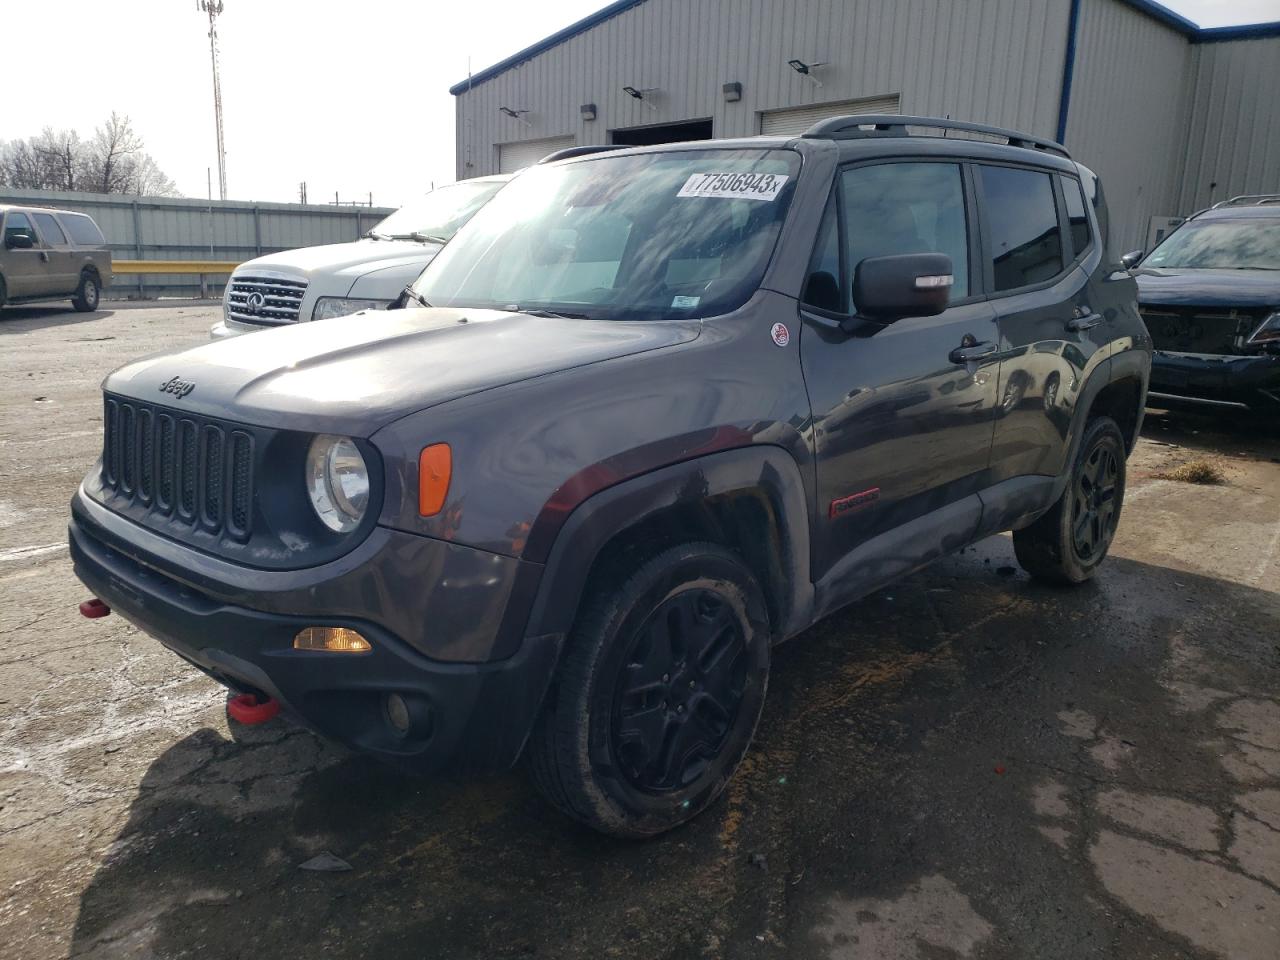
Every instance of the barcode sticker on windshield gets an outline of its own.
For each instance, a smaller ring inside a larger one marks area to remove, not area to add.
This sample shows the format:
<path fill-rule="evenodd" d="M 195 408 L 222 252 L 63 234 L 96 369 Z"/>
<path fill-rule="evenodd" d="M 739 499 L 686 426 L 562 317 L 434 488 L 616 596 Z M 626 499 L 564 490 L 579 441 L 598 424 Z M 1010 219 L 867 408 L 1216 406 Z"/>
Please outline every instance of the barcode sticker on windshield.
<path fill-rule="evenodd" d="M 690 176 L 676 196 L 683 198 L 729 198 L 768 201 L 774 201 L 789 179 L 789 175 L 740 173 L 698 173 Z"/>

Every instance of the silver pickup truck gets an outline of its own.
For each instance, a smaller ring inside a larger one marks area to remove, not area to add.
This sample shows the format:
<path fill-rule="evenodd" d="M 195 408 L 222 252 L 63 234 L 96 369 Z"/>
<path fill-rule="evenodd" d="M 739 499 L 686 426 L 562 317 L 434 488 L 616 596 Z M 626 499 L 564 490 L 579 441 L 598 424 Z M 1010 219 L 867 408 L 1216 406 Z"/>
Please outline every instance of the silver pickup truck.
<path fill-rule="evenodd" d="M 75 310 L 85 312 L 97 310 L 102 289 L 112 276 L 111 255 L 103 235 L 92 218 L 82 213 L 42 207 L 23 207 L 0 204 L 0 217 L 3 241 L 0 245 L 0 305 L 71 299 Z"/>

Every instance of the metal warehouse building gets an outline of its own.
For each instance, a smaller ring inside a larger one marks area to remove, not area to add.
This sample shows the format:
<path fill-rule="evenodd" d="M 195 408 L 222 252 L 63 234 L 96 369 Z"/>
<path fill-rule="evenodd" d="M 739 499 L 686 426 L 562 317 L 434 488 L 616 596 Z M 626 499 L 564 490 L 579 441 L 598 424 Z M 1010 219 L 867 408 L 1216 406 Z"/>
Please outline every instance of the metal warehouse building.
<path fill-rule="evenodd" d="M 457 109 L 457 174 L 460 179 L 522 168 L 557 148 L 586 144 L 638 144 L 761 134 L 799 134 L 822 117 L 851 113 L 903 113 L 987 122 L 1059 140 L 1105 181 L 1112 212 L 1113 243 L 1119 250 L 1145 245 L 1173 218 L 1232 195 L 1280 191 L 1280 23 L 1206 30 L 1149 0 L 622 0 L 452 87 Z"/>

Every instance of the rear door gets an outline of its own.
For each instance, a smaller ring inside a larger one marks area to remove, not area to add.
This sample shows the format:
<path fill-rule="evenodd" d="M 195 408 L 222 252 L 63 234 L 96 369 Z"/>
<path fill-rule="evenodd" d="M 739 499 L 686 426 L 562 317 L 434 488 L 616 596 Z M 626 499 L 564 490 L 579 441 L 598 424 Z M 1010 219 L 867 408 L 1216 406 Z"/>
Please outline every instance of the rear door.
<path fill-rule="evenodd" d="M 68 238 L 55 217 L 50 213 L 32 212 L 32 216 L 42 241 L 42 249 L 46 254 L 50 289 L 46 292 L 73 294 L 78 284 L 78 267 L 76 255 Z"/>
<path fill-rule="evenodd" d="M 51 283 L 47 252 L 41 248 L 39 237 L 27 212 L 10 210 L 4 219 L 4 271 L 9 297 L 15 299 L 44 295 L 50 292 Z M 32 246 L 26 249 L 9 246 L 13 239 L 21 234 L 31 238 Z"/>
<path fill-rule="evenodd" d="M 1019 476 L 1057 476 L 1064 470 L 1068 433 L 1079 393 L 1097 365 L 1107 360 L 1108 326 L 1091 300 L 1089 277 L 1081 262 L 1096 248 L 1080 194 L 1079 181 L 1047 169 L 1009 164 L 975 164 L 984 217 L 983 267 L 998 320 L 1000 336 L 1000 386 L 991 462 L 993 483 Z M 1064 183 L 1076 191 L 1069 210 L 1063 194 Z M 1081 215 L 1087 223 L 1083 233 L 1078 228 Z"/>
<path fill-rule="evenodd" d="M 997 329 L 992 311 L 974 281 L 977 252 L 973 194 L 961 162 L 911 160 L 858 165 L 842 170 L 824 219 L 801 306 L 801 355 L 812 408 L 817 480 L 814 574 L 819 578 L 846 557 L 854 585 L 891 576 L 893 562 L 912 567 L 909 544 L 896 544 L 897 557 L 864 564 L 855 551 L 877 536 L 918 520 L 927 524 L 946 515 L 977 528 L 976 494 L 989 461 L 997 386 Z M 950 307 L 938 316 L 905 318 L 885 324 L 852 318 L 851 291 L 855 265 L 867 257 L 937 251 L 951 256 L 955 280 Z M 975 346 L 987 355 L 966 363 L 952 357 L 958 348 Z M 973 510 L 955 507 L 971 498 Z M 955 529 L 962 541 L 967 531 Z"/>

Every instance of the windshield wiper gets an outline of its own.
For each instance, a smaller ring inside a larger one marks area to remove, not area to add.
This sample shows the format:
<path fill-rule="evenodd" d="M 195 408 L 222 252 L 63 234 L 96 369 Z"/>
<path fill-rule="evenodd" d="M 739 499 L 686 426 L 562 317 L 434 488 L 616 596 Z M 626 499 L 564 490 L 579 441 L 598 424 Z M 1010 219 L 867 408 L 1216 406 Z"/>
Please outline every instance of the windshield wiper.
<path fill-rule="evenodd" d="M 380 233 L 375 230 L 370 230 L 364 235 L 366 239 L 385 240 L 393 239 L 390 236 Z"/>
<path fill-rule="evenodd" d="M 507 308 L 511 311 L 535 317 L 554 319 L 590 319 L 586 314 L 561 312 L 544 309 L 524 309 L 514 305 Z"/>
<path fill-rule="evenodd" d="M 407 299 L 413 300 L 421 306 L 427 308 L 433 306 L 420 295 L 415 292 L 410 286 L 406 286 L 402 292 L 403 296 Z"/>
<path fill-rule="evenodd" d="M 419 232 L 414 231 L 408 235 L 409 239 L 421 242 L 434 242 L 443 245 L 448 242 L 448 238 L 436 235 Z"/>

